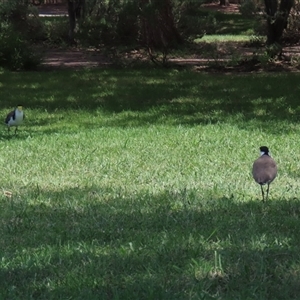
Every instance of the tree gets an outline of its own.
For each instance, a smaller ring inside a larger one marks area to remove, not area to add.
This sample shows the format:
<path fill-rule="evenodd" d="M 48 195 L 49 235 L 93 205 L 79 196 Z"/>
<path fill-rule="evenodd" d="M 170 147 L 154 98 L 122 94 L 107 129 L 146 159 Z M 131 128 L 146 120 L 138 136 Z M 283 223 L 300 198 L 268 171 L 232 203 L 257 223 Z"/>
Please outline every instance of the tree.
<path fill-rule="evenodd" d="M 168 52 L 174 46 L 183 42 L 183 40 L 178 31 L 175 24 L 172 8 L 173 9 L 172 0 L 139 0 L 140 22 L 140 39 L 143 45 L 146 46 L 149 55 L 152 60 L 156 62 L 156 59 L 153 51 L 158 50 L 162 52 L 163 56 L 162 62 L 165 63 Z"/>
<path fill-rule="evenodd" d="M 294 3 L 294 0 L 280 0 L 280 3 L 278 3 L 278 0 L 264 0 L 265 4 L 265 9 L 267 17 L 267 46 L 276 45 L 281 46 L 281 42 L 282 36 L 284 29 L 286 29 L 289 15 Z"/>
<path fill-rule="evenodd" d="M 76 21 L 77 23 L 82 19 L 83 19 L 85 11 L 85 0 L 67 0 L 68 8 L 69 23 L 70 25 L 69 34 L 69 38 L 71 43 L 74 43 L 74 34 L 76 26 Z"/>
<path fill-rule="evenodd" d="M 220 0 L 219 3 L 220 7 L 221 6 L 229 5 L 229 1 L 227 0 Z"/>

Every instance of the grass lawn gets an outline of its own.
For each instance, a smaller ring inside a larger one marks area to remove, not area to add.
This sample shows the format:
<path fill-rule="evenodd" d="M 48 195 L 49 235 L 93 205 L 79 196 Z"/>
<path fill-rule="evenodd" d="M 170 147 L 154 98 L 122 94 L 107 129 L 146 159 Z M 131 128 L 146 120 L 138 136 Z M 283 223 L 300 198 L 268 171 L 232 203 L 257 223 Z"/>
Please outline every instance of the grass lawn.
<path fill-rule="evenodd" d="M 248 35 L 205 35 L 201 38 L 198 38 L 194 40 L 194 42 L 198 43 L 207 42 L 205 43 L 224 42 L 247 42 L 252 41 L 250 40 L 254 38 L 253 37 Z"/>
<path fill-rule="evenodd" d="M 159 70 L 150 69 L 130 70 L 64 70 L 48 72 L 0 72 L 0 113 L 3 117 L 14 106 L 21 103 L 25 106 L 26 119 L 17 136 L 8 135 L 5 127 L 0 133 L 0 152 L 1 186 L 3 193 L 0 197 L 0 299 L 266 299 L 300 299 L 300 220 L 299 181 L 300 167 L 299 152 L 300 144 L 299 103 L 300 75 L 291 73 L 233 75 L 196 73 L 191 71 Z M 279 175 L 271 186 L 269 201 L 262 204 L 260 188 L 251 177 L 252 162 L 258 157 L 260 145 L 268 145 L 279 167 Z"/>
<path fill-rule="evenodd" d="M 254 33 L 254 29 L 257 25 L 257 19 L 244 16 L 240 14 L 226 14 L 219 12 L 214 13 L 214 14 L 216 21 L 216 33 L 219 34 L 223 34 L 227 35 L 230 34 L 237 35 L 251 35 Z"/>

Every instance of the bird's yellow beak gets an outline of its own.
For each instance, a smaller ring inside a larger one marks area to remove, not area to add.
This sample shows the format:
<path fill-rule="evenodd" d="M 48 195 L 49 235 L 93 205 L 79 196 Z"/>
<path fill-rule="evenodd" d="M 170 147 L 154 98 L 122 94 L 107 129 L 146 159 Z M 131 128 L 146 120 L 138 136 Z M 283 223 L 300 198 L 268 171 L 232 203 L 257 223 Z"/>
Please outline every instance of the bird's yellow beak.
<path fill-rule="evenodd" d="M 19 111 L 22 111 L 23 107 L 21 106 L 19 106 L 17 107 Z"/>

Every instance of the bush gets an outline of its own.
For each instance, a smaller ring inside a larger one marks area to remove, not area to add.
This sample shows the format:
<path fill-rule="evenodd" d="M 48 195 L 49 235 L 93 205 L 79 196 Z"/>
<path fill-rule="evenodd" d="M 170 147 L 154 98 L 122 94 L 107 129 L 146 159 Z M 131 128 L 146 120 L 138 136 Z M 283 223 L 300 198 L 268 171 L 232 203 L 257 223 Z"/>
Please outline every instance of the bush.
<path fill-rule="evenodd" d="M 136 42 L 138 35 L 138 16 L 139 12 L 138 7 L 135 2 L 129 2 L 125 3 L 121 10 L 120 9 L 116 31 L 118 40 L 123 43 L 132 43 Z"/>
<path fill-rule="evenodd" d="M 44 24 L 39 16 L 38 11 L 36 7 L 28 7 L 26 21 L 24 24 L 23 33 L 27 40 L 28 40 L 34 43 L 43 41 L 45 38 L 45 28 Z"/>
<path fill-rule="evenodd" d="M 138 34 L 138 23 L 137 25 L 138 8 L 137 1 L 128 0 L 124 1 L 109 0 L 101 3 L 101 5 L 96 5 L 88 4 L 87 9 L 89 11 L 82 23 L 81 22 L 76 37 L 81 43 L 93 46 L 98 46 L 101 44 L 111 45 L 122 44 L 131 44 L 136 42 Z"/>
<path fill-rule="evenodd" d="M 82 22 L 80 27 L 77 33 L 76 32 L 76 37 L 80 42 L 82 45 L 98 47 L 103 41 L 102 40 L 102 35 L 107 29 L 107 27 L 103 19 L 98 19 L 94 17 L 86 17 L 84 21 L 85 22 Z"/>
<path fill-rule="evenodd" d="M 244 16 L 249 17 L 255 15 L 257 12 L 257 7 L 256 3 L 252 0 L 246 0 L 242 2 L 239 8 L 240 13 Z"/>
<path fill-rule="evenodd" d="M 178 25 L 180 30 L 185 37 L 193 36 L 197 36 L 205 34 L 214 34 L 216 31 L 217 26 L 217 22 L 215 16 L 211 13 L 206 13 L 208 14 L 203 14 L 200 16 L 187 15 L 183 15 L 180 20 Z"/>
<path fill-rule="evenodd" d="M 67 18 L 60 17 L 54 18 L 56 17 L 51 17 L 50 19 L 44 18 L 43 31 L 44 38 L 45 42 L 46 42 L 51 45 L 63 45 L 67 43 L 68 43 L 69 39 L 68 34 L 69 26 L 69 22 Z"/>
<path fill-rule="evenodd" d="M 18 32 L 27 39 L 35 40 L 40 33 L 42 29 L 42 23 L 38 16 L 38 12 L 36 8 L 23 4 L 22 1 L 13 0 L 1 3 L 0 4 L 0 22 L 5 22 L 11 24 L 17 32 Z"/>
<path fill-rule="evenodd" d="M 23 4 L 22 1 L 12 0 L 11 1 L 1 2 L 0 7 L 0 66 L 15 70 L 18 69 L 28 69 L 33 68 L 39 64 L 40 58 L 35 53 L 32 44 L 40 33 L 39 28 L 41 28 L 39 21 L 34 14 L 34 10 L 30 10 L 27 5 Z"/>
<path fill-rule="evenodd" d="M 31 45 L 9 24 L 2 23 L 0 29 L 0 41 L 1 39 L 0 48 L 0 66 L 8 68 L 13 70 L 24 69 L 31 69 L 37 66 L 40 62 L 40 56 L 36 55 Z"/>

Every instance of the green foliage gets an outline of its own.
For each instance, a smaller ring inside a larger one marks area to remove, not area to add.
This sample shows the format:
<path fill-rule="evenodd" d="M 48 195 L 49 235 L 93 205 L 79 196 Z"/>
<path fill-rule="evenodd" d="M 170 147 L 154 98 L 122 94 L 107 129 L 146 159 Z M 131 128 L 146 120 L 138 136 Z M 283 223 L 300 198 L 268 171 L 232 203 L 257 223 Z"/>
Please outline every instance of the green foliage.
<path fill-rule="evenodd" d="M 8 23 L 12 25 L 15 30 L 27 40 L 33 42 L 39 41 L 42 34 L 43 30 L 43 25 L 41 21 L 38 16 L 38 12 L 36 7 L 28 6 L 22 3 L 24 1 L 16 0 L 11 1 L 13 2 L 7 1 L 0 3 L 0 22 Z"/>
<path fill-rule="evenodd" d="M 125 1 L 113 0 L 101 2 L 87 2 L 86 15 L 85 19 L 80 23 L 79 30 L 76 36 L 81 43 L 96 46 L 104 43 L 108 45 L 114 45 L 122 43 L 127 44 L 135 43 L 137 39 L 137 20 L 138 8 L 136 0 L 127 0 Z"/>
<path fill-rule="evenodd" d="M 214 34 L 223 35 L 252 35 L 257 27 L 258 20 L 252 17 L 251 18 L 243 16 L 240 14 L 226 14 L 218 12 L 214 12 L 203 8 L 198 4 L 193 2 L 189 5 L 185 5 L 180 8 L 181 12 L 178 18 L 178 26 L 184 36 L 188 39 L 194 38 L 200 36 L 204 34 L 209 35 L 216 35 Z"/>
<path fill-rule="evenodd" d="M 50 18 L 45 17 L 43 19 L 42 17 L 43 27 L 43 34 L 44 38 L 43 41 L 50 45 L 66 45 L 68 40 L 69 21 L 68 18 L 62 17 L 48 17 Z"/>
<path fill-rule="evenodd" d="M 239 8 L 240 13 L 244 16 L 248 17 L 253 16 L 257 13 L 257 6 L 254 0 L 246 0 L 242 2 Z"/>
<path fill-rule="evenodd" d="M 184 2 L 180 9 L 178 19 L 178 26 L 184 36 L 188 37 L 198 35 L 209 34 L 213 34 L 216 32 L 217 24 L 215 13 L 202 10 L 199 4 L 194 1 L 189 2 Z"/>
<path fill-rule="evenodd" d="M 29 42 L 18 32 L 14 28 L 11 24 L 6 24 L 2 22 L 0 25 L 0 41 L 1 39 L 0 48 L 0 66 L 15 70 L 22 69 L 31 69 L 37 66 L 40 61 L 40 57 L 35 53 L 33 48 Z"/>
<path fill-rule="evenodd" d="M 103 44 L 108 45 L 117 44 L 116 39 L 117 38 L 116 33 L 116 29 L 115 24 L 110 23 L 105 17 L 101 18 L 90 16 L 91 17 L 86 17 L 84 21 L 82 22 L 78 31 L 76 34 L 76 38 L 80 41 L 80 43 L 84 45 L 95 46 L 97 47 Z"/>
<path fill-rule="evenodd" d="M 276 57 L 282 53 L 282 45 L 278 43 L 273 43 L 275 44 L 267 45 L 265 48 L 265 52 L 264 56 L 268 57 L 270 62 L 275 59 L 276 59 Z"/>
<path fill-rule="evenodd" d="M 0 65 L 12 69 L 28 69 L 33 68 L 39 64 L 40 58 L 35 53 L 32 43 L 40 39 L 42 34 L 42 26 L 38 19 L 34 14 L 35 10 L 29 10 L 27 6 L 21 3 L 22 1 L 6 1 L 0 4 L 0 38 L 1 42 L 0 47 Z M 29 18 L 30 12 L 32 16 Z"/>
<path fill-rule="evenodd" d="M 135 2 L 136 1 L 126 1 L 123 5 L 122 10 L 120 10 L 118 17 L 118 21 L 116 31 L 119 40 L 124 44 L 132 43 L 132 44 L 136 43 L 138 35 L 138 18 L 139 12 L 138 7 Z"/>

